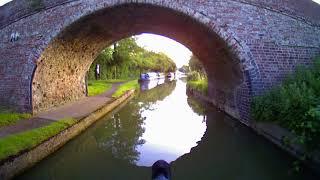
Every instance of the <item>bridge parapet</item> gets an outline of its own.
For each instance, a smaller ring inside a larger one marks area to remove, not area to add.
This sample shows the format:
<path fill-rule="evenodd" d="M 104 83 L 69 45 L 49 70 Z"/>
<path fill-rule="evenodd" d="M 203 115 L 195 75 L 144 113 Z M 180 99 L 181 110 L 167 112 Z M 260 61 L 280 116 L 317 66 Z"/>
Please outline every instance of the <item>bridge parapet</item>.
<path fill-rule="evenodd" d="M 36 13 L 45 9 L 48 9 L 57 6 L 72 2 L 78 0 L 14 0 L 0 7 L 0 28 L 2 28 L 18 20 Z"/>
<path fill-rule="evenodd" d="M 229 0 L 232 1 L 236 1 L 242 3 L 253 5 L 258 7 L 284 14 L 308 23 L 316 26 L 320 26 L 320 6 L 316 3 L 311 0 L 248 0 Z M 5 5 L 0 7 L 0 29 L 18 20 L 36 13 L 45 9 L 49 9 L 53 7 L 62 5 L 68 3 L 74 2 L 79 0 L 25 0 L 24 0 L 13 0 Z M 197 0 L 193 3 L 216 2 L 220 0 Z M 193 2 L 188 0 L 178 0 L 176 1 L 188 3 Z"/>
<path fill-rule="evenodd" d="M 315 25 L 320 26 L 320 7 L 318 4 L 311 0 L 236 0 L 236 1 L 248 3 L 254 5 L 274 11 L 277 11 L 281 13 L 286 14 L 295 18 L 297 18 L 307 22 L 309 22 Z"/>

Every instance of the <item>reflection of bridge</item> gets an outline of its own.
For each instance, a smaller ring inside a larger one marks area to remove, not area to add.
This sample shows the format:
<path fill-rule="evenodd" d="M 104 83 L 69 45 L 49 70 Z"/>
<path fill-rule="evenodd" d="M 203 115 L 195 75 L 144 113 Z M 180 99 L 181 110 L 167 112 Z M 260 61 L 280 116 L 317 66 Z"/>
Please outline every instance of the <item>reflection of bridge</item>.
<path fill-rule="evenodd" d="M 120 39 L 136 34 L 146 32 L 164 35 L 180 42 L 192 50 L 205 66 L 209 80 L 209 95 L 214 103 L 233 116 L 247 123 L 251 97 L 264 91 L 279 82 L 299 64 L 310 64 L 312 58 L 320 53 L 320 7 L 310 0 L 211 0 L 189 0 L 179 1 L 167 0 L 163 1 L 145 0 L 134 2 L 127 0 L 118 1 L 104 0 L 67 0 L 45 1 L 15 0 L 0 8 L 0 73 L 0 105 L 8 106 L 20 111 L 38 112 L 85 96 L 85 73 L 96 56 L 103 48 Z"/>

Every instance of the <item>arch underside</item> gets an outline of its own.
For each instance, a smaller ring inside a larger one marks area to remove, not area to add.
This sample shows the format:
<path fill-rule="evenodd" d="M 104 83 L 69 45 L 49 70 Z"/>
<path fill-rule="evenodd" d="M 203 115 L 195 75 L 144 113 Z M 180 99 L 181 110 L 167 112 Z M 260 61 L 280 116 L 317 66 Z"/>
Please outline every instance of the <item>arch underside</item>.
<path fill-rule="evenodd" d="M 62 104 L 76 100 L 85 96 L 85 75 L 94 59 L 104 48 L 121 39 L 142 33 L 150 33 L 162 35 L 168 37 L 177 41 L 189 48 L 202 62 L 207 72 L 209 81 L 209 95 L 215 104 L 225 109 L 235 117 L 239 118 L 240 105 L 242 102 L 242 96 L 249 97 L 248 93 L 250 90 L 247 82 L 248 78 L 239 60 L 241 57 L 228 45 L 227 41 L 223 39 L 215 32 L 195 19 L 191 17 L 173 10 L 156 6 L 137 4 L 127 4 L 98 11 L 88 16 L 84 17 L 63 30 L 48 46 L 41 55 L 38 61 L 32 84 L 32 100 L 33 112 L 37 113 Z"/>

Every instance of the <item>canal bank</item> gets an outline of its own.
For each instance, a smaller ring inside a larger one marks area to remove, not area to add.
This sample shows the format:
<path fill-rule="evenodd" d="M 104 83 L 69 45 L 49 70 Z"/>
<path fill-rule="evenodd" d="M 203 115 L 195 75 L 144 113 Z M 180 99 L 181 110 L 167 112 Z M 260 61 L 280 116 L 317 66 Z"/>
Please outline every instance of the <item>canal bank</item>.
<path fill-rule="evenodd" d="M 86 129 L 92 124 L 109 112 L 120 105 L 128 99 L 134 95 L 134 90 L 129 90 L 122 95 L 117 98 L 113 98 L 105 96 L 103 96 L 107 94 L 109 95 L 113 94 L 107 93 L 99 97 L 92 97 L 79 101 L 72 105 L 67 105 L 62 108 L 58 108 L 50 112 L 38 115 L 39 117 L 49 119 L 50 122 L 59 119 L 63 114 L 64 118 L 66 117 L 75 118 L 76 122 L 62 131 L 46 140 L 34 147 L 29 149 L 25 149 L 16 154 L 13 155 L 0 161 L 0 179 L 9 179 L 13 177 L 31 167 L 37 163 L 60 148 L 69 141 L 78 135 Z M 95 99 L 96 103 L 89 104 Z M 81 109 L 86 109 L 86 111 L 81 111 Z M 89 109 L 85 108 L 89 106 Z"/>
<path fill-rule="evenodd" d="M 287 143 L 290 142 L 294 142 L 295 136 L 287 130 L 275 124 L 269 123 L 258 123 L 253 121 L 249 123 L 241 122 L 243 121 L 238 120 L 238 121 L 247 126 L 251 128 L 253 131 L 262 136 L 280 148 L 289 153 L 296 158 L 300 160 L 307 166 L 313 170 L 316 174 L 320 175 L 320 153 L 314 153 L 312 154 L 310 159 L 308 159 L 304 158 L 305 153 L 305 149 L 300 145 L 296 143 Z M 200 92 L 196 90 L 191 88 L 187 88 L 187 94 L 196 98 L 204 102 L 216 107 L 215 103 L 208 97 L 204 95 Z"/>
<path fill-rule="evenodd" d="M 218 109 L 199 102 L 191 96 L 186 96 L 186 81 L 179 80 L 160 84 L 149 90 L 141 91 L 131 100 L 118 110 L 112 111 L 91 126 L 85 131 L 51 155 L 31 168 L 15 178 L 15 180 L 75 179 L 79 180 L 96 179 L 110 179 L 114 180 L 133 179 L 150 179 L 152 163 L 162 158 L 171 164 L 173 179 L 178 180 L 199 179 L 203 180 L 222 179 L 231 179 L 246 180 L 251 179 L 272 180 L 316 180 L 318 177 L 313 177 L 308 168 L 304 168 L 301 172 L 295 174 L 291 166 L 295 159 L 286 152 L 280 149 L 272 143 Z"/>

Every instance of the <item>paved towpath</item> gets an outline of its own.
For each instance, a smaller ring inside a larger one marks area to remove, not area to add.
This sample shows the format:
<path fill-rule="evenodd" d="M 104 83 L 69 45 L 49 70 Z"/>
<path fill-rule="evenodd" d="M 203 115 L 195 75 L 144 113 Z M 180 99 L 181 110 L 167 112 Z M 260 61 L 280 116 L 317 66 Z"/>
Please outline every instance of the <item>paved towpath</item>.
<path fill-rule="evenodd" d="M 41 127 L 56 121 L 66 118 L 73 118 L 78 120 L 83 118 L 100 108 L 110 101 L 112 100 L 112 95 L 122 83 L 114 83 L 111 89 L 100 95 L 90 97 L 86 97 L 72 103 L 66 104 L 51 110 L 37 114 L 35 117 L 26 120 L 22 120 L 17 123 L 13 125 L 0 128 L 0 138 L 6 136 Z"/>

